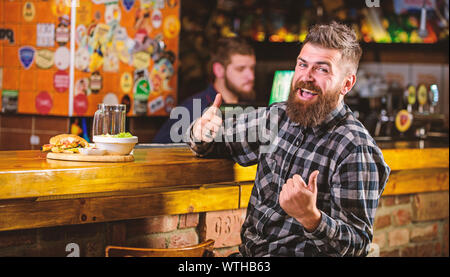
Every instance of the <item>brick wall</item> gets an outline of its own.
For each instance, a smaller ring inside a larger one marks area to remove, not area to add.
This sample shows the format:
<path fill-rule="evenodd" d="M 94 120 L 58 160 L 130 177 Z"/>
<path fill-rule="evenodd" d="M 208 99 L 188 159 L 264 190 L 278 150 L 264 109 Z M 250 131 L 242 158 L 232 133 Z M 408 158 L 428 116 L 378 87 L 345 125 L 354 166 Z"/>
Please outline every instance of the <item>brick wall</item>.
<path fill-rule="evenodd" d="M 68 132 L 69 128 L 69 119 L 64 117 L 48 116 L 20 115 L 16 114 L 0 114 L 0 150 L 34 150 L 39 149 L 44 144 L 48 143 L 50 137 L 59 134 Z M 31 140 L 31 136 L 35 136 L 36 140 Z"/>
<path fill-rule="evenodd" d="M 411 195 L 383 196 L 381 202 L 376 214 L 374 226 L 374 235 L 373 242 L 377 244 L 380 248 L 380 256 L 393 257 L 418 257 L 449 256 L 448 231 L 449 204 L 448 199 L 449 195 L 447 191 L 445 192 L 422 193 Z"/>
<path fill-rule="evenodd" d="M 117 245 L 137 247 L 170 248 L 192 245 L 208 239 L 215 239 L 215 256 L 226 256 L 237 251 L 240 240 L 240 229 L 245 217 L 246 209 L 175 215 L 158 216 L 141 219 L 127 220 L 114 222 L 43 228 L 28 230 L 8 231 L 0 232 L 0 256 L 65 256 L 71 253 L 66 247 L 70 243 L 76 243 L 79 247 L 79 254 L 84 257 L 95 256 L 103 256 L 106 245 Z M 413 256 L 418 257 L 441 256 L 449 256 L 448 243 L 448 192 L 422 193 L 413 195 L 383 196 L 375 220 L 373 242 L 380 246 L 380 256 Z"/>
<path fill-rule="evenodd" d="M 237 246 L 240 242 L 239 231 L 245 215 L 245 209 L 238 210 L 176 215 L 157 216 L 147 218 L 104 223 L 97 223 L 78 225 L 0 232 L 0 257 L 17 256 L 26 257 L 39 256 L 43 257 L 50 256 L 66 256 L 72 252 L 66 250 L 67 244 L 76 243 L 79 247 L 79 252 L 82 257 L 104 256 L 104 250 L 107 245 L 118 245 L 136 247 L 167 248 L 181 247 L 196 244 L 211 238 L 216 240 L 217 249 L 215 251 L 215 256 L 225 256 L 237 251 Z"/>

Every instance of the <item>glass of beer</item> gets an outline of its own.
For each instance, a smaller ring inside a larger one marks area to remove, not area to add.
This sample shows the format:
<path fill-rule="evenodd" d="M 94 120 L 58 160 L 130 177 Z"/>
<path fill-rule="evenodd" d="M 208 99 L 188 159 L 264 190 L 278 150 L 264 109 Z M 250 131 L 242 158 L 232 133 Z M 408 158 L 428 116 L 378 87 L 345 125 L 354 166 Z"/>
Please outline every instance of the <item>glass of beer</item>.
<path fill-rule="evenodd" d="M 125 132 L 126 114 L 126 104 L 106 104 L 102 103 L 98 105 L 98 109 L 94 115 L 92 133 L 92 137 L 99 135 L 115 135 L 120 133 Z"/>

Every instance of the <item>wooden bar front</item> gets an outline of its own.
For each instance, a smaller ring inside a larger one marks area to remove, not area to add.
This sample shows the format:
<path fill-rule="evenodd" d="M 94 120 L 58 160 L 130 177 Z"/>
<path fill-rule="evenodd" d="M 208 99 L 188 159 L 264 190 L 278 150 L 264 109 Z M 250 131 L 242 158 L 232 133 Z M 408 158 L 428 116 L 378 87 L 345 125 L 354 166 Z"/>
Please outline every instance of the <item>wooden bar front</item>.
<path fill-rule="evenodd" d="M 245 208 L 250 195 L 257 165 L 244 168 L 229 160 L 221 159 L 205 159 L 195 157 L 187 147 L 161 148 L 134 149 L 135 162 L 122 163 L 99 163 L 62 161 L 46 159 L 46 154 L 36 150 L 24 151 L 0 151 L 0 231 L 100 222 L 149 217 L 149 216 L 177 214 Z M 449 191 L 449 148 L 443 148 L 407 149 L 384 149 L 383 154 L 392 171 L 383 195 L 406 194 L 431 191 Z"/>

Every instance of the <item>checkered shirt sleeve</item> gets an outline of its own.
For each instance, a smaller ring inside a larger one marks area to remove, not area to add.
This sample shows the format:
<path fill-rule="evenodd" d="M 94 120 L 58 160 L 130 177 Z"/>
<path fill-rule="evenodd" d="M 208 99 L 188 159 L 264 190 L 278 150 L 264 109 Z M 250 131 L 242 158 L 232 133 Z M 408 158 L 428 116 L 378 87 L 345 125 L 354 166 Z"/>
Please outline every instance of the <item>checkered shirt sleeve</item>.
<path fill-rule="evenodd" d="M 380 196 L 384 189 L 390 170 L 384 161 L 382 153 L 371 136 L 346 105 L 342 103 L 328 116 L 321 125 L 313 128 L 306 128 L 292 122 L 286 115 L 286 103 L 277 103 L 267 108 L 240 114 L 237 118 L 225 119 L 217 141 L 210 143 L 195 143 L 190 139 L 188 144 L 197 156 L 212 156 L 229 157 L 241 165 L 246 166 L 257 163 L 258 167 L 253 188 L 247 208 L 247 214 L 241 230 L 242 243 L 239 248 L 242 256 L 363 256 L 367 254 L 373 235 L 373 223 Z M 279 204 L 278 198 L 282 187 L 294 174 L 298 174 L 307 182 L 309 176 L 314 170 L 319 170 L 317 182 L 318 190 L 317 205 L 322 215 L 320 224 L 313 232 L 309 232 L 295 219 L 286 214 Z M 269 139 L 250 140 L 256 131 L 269 134 Z M 191 134 L 192 124 L 187 134 Z"/>

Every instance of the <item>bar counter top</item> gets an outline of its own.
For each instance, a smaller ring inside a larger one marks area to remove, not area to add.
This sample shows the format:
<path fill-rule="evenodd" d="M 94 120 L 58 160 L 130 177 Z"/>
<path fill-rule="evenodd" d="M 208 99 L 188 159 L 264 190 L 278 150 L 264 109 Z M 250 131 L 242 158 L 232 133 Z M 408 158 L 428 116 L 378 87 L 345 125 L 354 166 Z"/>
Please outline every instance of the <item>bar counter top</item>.
<path fill-rule="evenodd" d="M 177 214 L 227 209 L 236 209 L 246 207 L 251 191 L 256 170 L 256 165 L 244 168 L 230 160 L 198 158 L 186 147 L 147 147 L 138 145 L 134 151 L 135 161 L 117 163 L 95 162 L 77 162 L 46 159 L 46 154 L 38 150 L 12 151 L 0 151 L 0 231 L 6 230 L 118 220 L 165 214 Z M 434 148 L 408 148 L 382 149 L 386 161 L 392 170 L 389 180 L 383 195 L 448 190 L 449 184 L 449 146 Z"/>
<path fill-rule="evenodd" d="M 173 186 L 182 186 L 199 184 L 223 182 L 232 180 L 233 170 L 233 162 L 221 159 L 200 159 L 195 157 L 189 149 L 177 147 L 179 148 L 172 148 L 135 149 L 133 154 L 135 160 L 131 162 L 91 162 L 69 161 L 46 159 L 47 154 L 38 150 L 22 151 L 6 151 L 0 152 L 0 199 L 36 197 L 70 194 L 102 192 Z M 208 168 L 207 173 L 204 168 Z"/>

